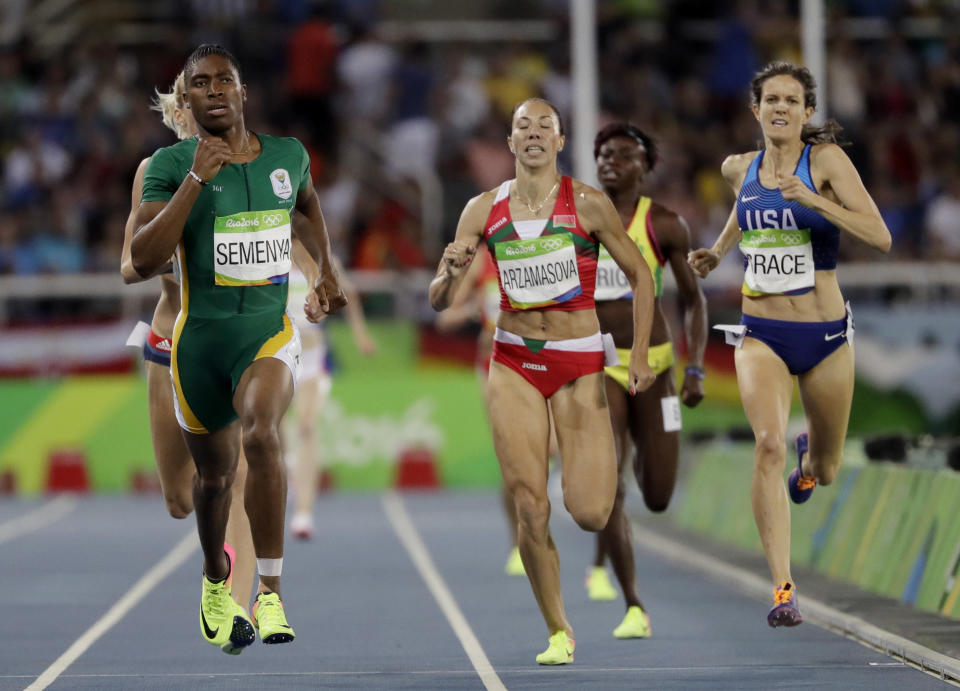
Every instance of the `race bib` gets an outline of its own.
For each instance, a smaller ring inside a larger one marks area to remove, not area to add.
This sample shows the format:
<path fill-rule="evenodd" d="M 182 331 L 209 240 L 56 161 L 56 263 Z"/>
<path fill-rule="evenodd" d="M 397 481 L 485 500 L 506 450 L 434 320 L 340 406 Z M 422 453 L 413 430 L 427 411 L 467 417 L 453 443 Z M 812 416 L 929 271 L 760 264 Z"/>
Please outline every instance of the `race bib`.
<path fill-rule="evenodd" d="M 596 301 L 606 301 L 632 297 L 632 288 L 625 274 L 616 263 L 606 248 L 601 245 L 599 252 L 596 274 L 595 297 Z"/>
<path fill-rule="evenodd" d="M 575 249 L 570 234 L 557 234 L 525 240 L 506 241 L 495 244 L 495 253 L 500 273 L 501 283 L 511 305 L 517 309 L 527 309 L 565 302 L 582 293 Z"/>
<path fill-rule="evenodd" d="M 813 253 L 810 229 L 790 230 L 766 229 L 743 231 L 739 247 L 745 258 L 744 288 L 757 293 L 776 294 L 813 287 L 815 282 Z"/>
<path fill-rule="evenodd" d="M 289 213 L 284 208 L 275 210 L 242 212 L 215 219 L 214 234 L 214 268 L 216 285 L 229 286 L 262 285 L 285 282 L 291 267 L 291 225 Z"/>

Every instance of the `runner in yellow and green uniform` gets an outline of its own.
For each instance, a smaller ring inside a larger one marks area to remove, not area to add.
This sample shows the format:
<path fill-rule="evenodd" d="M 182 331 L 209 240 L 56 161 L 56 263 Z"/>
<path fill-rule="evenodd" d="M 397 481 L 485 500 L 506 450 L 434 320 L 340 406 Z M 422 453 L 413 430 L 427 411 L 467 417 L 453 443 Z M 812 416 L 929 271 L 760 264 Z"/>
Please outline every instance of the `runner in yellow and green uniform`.
<path fill-rule="evenodd" d="M 598 263 L 595 297 L 602 331 L 612 334 L 622 364 L 605 368 L 607 398 L 615 437 L 620 474 L 617 496 L 607 527 L 598 534 L 594 565 L 588 570 L 587 587 L 591 599 L 614 599 L 616 595 L 603 565 L 607 555 L 623 591 L 627 610 L 622 623 L 613 631 L 616 638 L 644 638 L 650 636 L 650 622 L 637 593 L 630 527 L 624 511 L 624 473 L 633 455 L 633 470 L 647 507 L 656 513 L 665 510 L 673 493 L 677 472 L 681 422 L 679 402 L 693 408 L 703 399 L 702 367 L 707 331 L 706 300 L 686 260 L 690 247 L 690 234 L 684 219 L 641 193 L 641 184 L 657 163 L 657 151 L 654 141 L 637 127 L 626 123 L 611 123 L 597 134 L 594 151 L 599 182 L 616 207 L 628 234 L 644 255 L 654 280 L 655 306 L 647 361 L 657 377 L 652 387 L 631 397 L 627 390 L 627 366 L 633 334 L 630 318 L 630 286 L 616 265 L 601 254 Z M 684 327 L 689 357 L 679 398 L 673 370 L 674 352 L 669 329 L 660 301 L 663 290 L 663 268 L 669 260 L 684 307 Z"/>
<path fill-rule="evenodd" d="M 181 283 L 181 309 L 174 331 L 171 371 L 180 426 L 197 467 L 194 498 L 203 562 L 200 621 L 203 638 L 214 645 L 243 647 L 253 642 L 255 626 L 266 644 L 294 640 L 280 598 L 286 482 L 280 451 L 279 425 L 293 395 L 299 360 L 299 338 L 286 310 L 293 210 L 307 218 L 299 238 L 320 269 L 306 313 L 314 321 L 346 304 L 331 263 L 329 243 L 317 197 L 309 178 L 309 158 L 300 142 L 248 132 L 244 118 L 246 94 L 236 59 L 225 48 L 205 43 L 185 63 L 185 103 L 197 121 L 198 137 L 155 152 L 146 171 L 131 247 L 132 267 L 144 278 L 160 271 L 175 252 Z M 257 557 L 259 584 L 251 622 L 242 607 L 231 600 L 232 550 L 223 543 L 241 437 L 242 445 L 248 461 L 245 503 Z"/>

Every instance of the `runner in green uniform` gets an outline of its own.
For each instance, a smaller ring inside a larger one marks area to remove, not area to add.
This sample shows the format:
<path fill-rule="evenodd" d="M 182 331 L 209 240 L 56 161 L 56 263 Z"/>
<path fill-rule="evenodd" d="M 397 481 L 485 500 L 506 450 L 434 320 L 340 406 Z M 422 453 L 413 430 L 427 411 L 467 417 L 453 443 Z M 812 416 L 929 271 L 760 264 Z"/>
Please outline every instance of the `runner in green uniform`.
<path fill-rule="evenodd" d="M 243 647 L 253 642 L 255 625 L 265 643 L 284 643 L 294 639 L 280 600 L 286 479 L 280 455 L 279 424 L 292 398 L 299 361 L 299 337 L 285 310 L 291 245 L 291 214 L 295 208 L 308 222 L 298 237 L 321 269 L 306 311 L 312 321 L 341 308 L 346 302 L 331 264 L 329 243 L 317 196 L 310 181 L 308 155 L 299 141 L 249 133 L 244 121 L 245 90 L 236 59 L 222 47 L 206 44 L 196 49 L 185 64 L 186 103 L 198 124 L 198 137 L 155 152 L 146 171 L 130 252 L 135 270 L 144 277 L 154 275 L 175 253 L 181 280 L 181 310 L 175 326 L 171 368 L 178 419 L 198 470 L 194 496 L 204 573 L 200 615 L 202 635 L 210 644 Z M 232 554 L 224 548 L 224 534 L 241 437 L 249 467 L 244 497 L 258 561 L 259 584 L 252 625 L 243 608 L 231 599 Z"/>
<path fill-rule="evenodd" d="M 147 385 L 150 428 L 158 474 L 164 499 L 170 515 L 179 519 L 188 517 L 194 509 L 193 490 L 196 468 L 180 430 L 175 411 L 170 373 L 170 357 L 174 322 L 180 308 L 179 283 L 171 272 L 160 275 L 161 292 L 146 339 L 142 344 Z M 248 607 L 253 586 L 255 553 L 248 519 L 243 504 L 243 493 L 248 463 L 241 452 L 225 536 L 235 552 L 236 570 L 232 585 L 232 596 L 238 604 Z M 174 131 L 179 139 L 188 139 L 196 134 L 196 123 L 184 103 L 184 75 L 181 71 L 169 92 L 157 92 L 155 108 L 163 113 L 163 122 Z M 137 210 L 142 196 L 144 174 L 150 159 L 146 157 L 138 167 L 134 179 L 131 200 L 131 209 L 124 231 L 121 265 L 121 273 L 126 284 L 144 280 L 133 269 L 130 250 Z M 242 651 L 228 644 L 223 652 L 236 653 Z"/>

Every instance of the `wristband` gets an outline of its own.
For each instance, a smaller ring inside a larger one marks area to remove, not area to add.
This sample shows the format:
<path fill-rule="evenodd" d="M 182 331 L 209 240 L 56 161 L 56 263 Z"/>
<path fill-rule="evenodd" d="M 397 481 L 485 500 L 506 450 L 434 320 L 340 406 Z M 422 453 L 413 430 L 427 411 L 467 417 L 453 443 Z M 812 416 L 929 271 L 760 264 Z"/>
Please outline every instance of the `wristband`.
<path fill-rule="evenodd" d="M 202 179 L 202 178 L 192 170 L 188 170 L 188 176 L 194 179 L 198 183 L 202 186 L 206 186 L 208 183 Z"/>
<path fill-rule="evenodd" d="M 703 380 L 705 377 L 705 372 L 703 368 L 698 366 L 687 366 L 685 369 L 685 375 L 691 375 L 696 376 L 699 380 Z"/>

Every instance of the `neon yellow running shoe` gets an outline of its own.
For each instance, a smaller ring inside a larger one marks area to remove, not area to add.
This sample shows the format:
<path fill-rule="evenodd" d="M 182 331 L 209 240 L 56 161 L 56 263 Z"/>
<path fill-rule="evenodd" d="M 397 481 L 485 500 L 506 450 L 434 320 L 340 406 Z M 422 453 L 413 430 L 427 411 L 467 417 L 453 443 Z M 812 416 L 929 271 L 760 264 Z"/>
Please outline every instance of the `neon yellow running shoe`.
<path fill-rule="evenodd" d="M 505 568 L 505 574 L 512 576 L 525 576 L 526 573 L 518 547 L 514 547 L 510 553 Z"/>
<path fill-rule="evenodd" d="M 618 595 L 616 590 L 611 583 L 606 570 L 603 566 L 595 566 L 588 569 L 585 584 L 588 591 L 588 595 L 589 599 L 594 600 L 607 601 L 616 599 Z"/>
<path fill-rule="evenodd" d="M 259 632 L 262 642 L 266 644 L 276 644 L 289 642 L 295 639 L 294 630 L 288 624 L 282 602 L 278 595 L 272 592 L 261 592 L 257 596 L 252 612 L 253 622 Z"/>
<path fill-rule="evenodd" d="M 642 638 L 649 638 L 651 634 L 651 627 L 649 617 L 645 611 L 638 605 L 629 607 L 623 620 L 619 626 L 614 629 L 613 636 L 619 639 Z"/>
<path fill-rule="evenodd" d="M 569 637 L 565 630 L 560 630 L 550 636 L 548 649 L 536 656 L 537 663 L 543 665 L 558 665 L 571 663 L 574 659 L 575 640 Z"/>
<path fill-rule="evenodd" d="M 202 635 L 206 641 L 221 648 L 226 653 L 236 655 L 255 640 L 254 628 L 244 608 L 236 603 L 231 596 L 231 589 L 235 552 L 229 544 L 224 544 L 224 550 L 228 556 L 229 570 L 228 577 L 221 581 L 211 581 L 204 575 L 202 579 L 202 591 L 200 612 L 199 616 Z"/>

